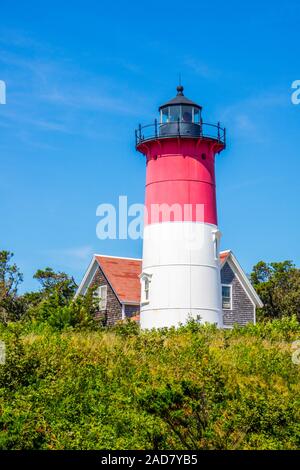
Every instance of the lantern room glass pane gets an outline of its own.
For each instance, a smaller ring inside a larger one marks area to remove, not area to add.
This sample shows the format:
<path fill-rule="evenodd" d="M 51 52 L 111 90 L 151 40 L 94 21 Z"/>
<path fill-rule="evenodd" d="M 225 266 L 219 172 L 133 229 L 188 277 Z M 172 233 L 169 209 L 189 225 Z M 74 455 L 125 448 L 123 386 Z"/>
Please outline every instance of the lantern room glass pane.
<path fill-rule="evenodd" d="M 197 108 L 193 108 L 194 117 L 194 121 L 193 122 L 197 124 L 201 123 L 200 122 L 200 110 Z"/>
<path fill-rule="evenodd" d="M 191 123 L 192 121 L 192 109 L 194 109 L 190 106 L 182 106 L 181 120 L 182 122 Z"/>
<path fill-rule="evenodd" d="M 170 112 L 169 114 L 170 118 L 170 122 L 175 122 L 179 120 L 180 120 L 180 106 L 170 106 L 169 108 Z"/>
<path fill-rule="evenodd" d="M 161 123 L 167 123 L 169 120 L 169 109 L 168 107 L 161 110 Z"/>

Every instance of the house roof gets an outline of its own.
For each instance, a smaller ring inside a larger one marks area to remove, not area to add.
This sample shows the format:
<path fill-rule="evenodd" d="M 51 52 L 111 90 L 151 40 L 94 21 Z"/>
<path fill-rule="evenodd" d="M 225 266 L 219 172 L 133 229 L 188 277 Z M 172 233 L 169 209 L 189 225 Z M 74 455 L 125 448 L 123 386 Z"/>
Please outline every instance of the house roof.
<path fill-rule="evenodd" d="M 93 278 L 97 268 L 101 268 L 107 280 L 121 303 L 126 304 L 140 304 L 140 275 L 142 271 L 142 259 L 109 256 L 95 254 L 77 291 L 76 296 L 85 294 Z M 219 253 L 220 258 L 221 268 L 227 260 L 234 272 L 239 279 L 245 290 L 252 301 L 257 307 L 262 307 L 262 303 L 255 290 L 230 249 Z"/>
<path fill-rule="evenodd" d="M 231 252 L 230 250 L 225 250 L 227 251 L 223 251 L 219 253 L 220 263 L 221 261 L 221 266 L 223 266 L 223 265 L 227 259 Z"/>
<path fill-rule="evenodd" d="M 254 305 L 259 308 L 263 308 L 263 303 L 255 290 L 249 279 L 243 270 L 237 259 L 231 250 L 229 250 L 225 259 L 221 265 L 221 268 L 224 264 L 226 260 L 240 282 L 248 296 Z"/>
<path fill-rule="evenodd" d="M 94 255 L 108 281 L 119 299 L 121 303 L 140 303 L 140 282 L 139 275 L 141 274 L 142 264 L 142 259 L 123 258 L 98 255 Z"/>

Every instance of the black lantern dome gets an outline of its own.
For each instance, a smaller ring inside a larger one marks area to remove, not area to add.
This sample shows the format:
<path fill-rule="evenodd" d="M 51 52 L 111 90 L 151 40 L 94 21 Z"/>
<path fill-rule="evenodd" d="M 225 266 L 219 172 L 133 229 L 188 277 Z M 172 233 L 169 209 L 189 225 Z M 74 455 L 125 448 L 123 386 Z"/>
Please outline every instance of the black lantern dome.
<path fill-rule="evenodd" d="M 172 99 L 159 107 L 159 111 L 165 107 L 181 105 L 190 106 L 192 106 L 200 110 L 202 109 L 202 107 L 194 102 L 185 97 L 183 92 L 184 88 L 182 85 L 178 85 L 180 86 L 177 86 L 177 95 Z"/>
<path fill-rule="evenodd" d="M 196 136 L 200 134 L 201 114 L 202 107 L 184 96 L 183 92 L 184 88 L 180 84 L 177 88 L 177 95 L 172 99 L 159 107 L 161 129 L 161 135 L 171 134 L 174 133 L 176 126 L 180 128 L 182 135 Z"/>

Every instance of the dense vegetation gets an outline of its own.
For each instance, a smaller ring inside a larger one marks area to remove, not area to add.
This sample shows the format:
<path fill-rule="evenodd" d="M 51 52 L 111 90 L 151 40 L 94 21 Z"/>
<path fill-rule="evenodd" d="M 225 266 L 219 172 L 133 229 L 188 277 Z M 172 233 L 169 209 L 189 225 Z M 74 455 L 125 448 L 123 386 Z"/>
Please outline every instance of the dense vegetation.
<path fill-rule="evenodd" d="M 2 328 L 0 335 L 7 345 L 7 361 L 0 368 L 1 433 L 0 438 L 0 449 L 268 449 L 295 449 L 300 447 L 299 405 L 300 401 L 299 365 L 292 363 L 291 343 L 300 336 L 299 322 L 294 318 L 227 331 L 192 323 L 178 330 L 140 333 L 135 324 L 121 325 L 111 330 L 86 331 L 70 329 L 59 332 L 51 327 L 13 324 Z"/>
<path fill-rule="evenodd" d="M 300 353 L 295 342 L 300 339 L 300 329 L 297 296 L 297 273 L 293 264 L 257 265 L 252 273 L 253 281 L 269 300 L 268 309 L 260 313 L 261 323 L 231 330 L 219 330 L 210 325 L 201 326 L 194 321 L 178 329 L 142 332 L 133 321 L 108 329 L 94 319 L 94 300 L 92 291 L 86 298 L 73 301 L 75 282 L 64 273 L 55 273 L 51 269 L 39 270 L 35 275 L 41 286 L 40 291 L 17 296 L 17 286 L 22 277 L 16 265 L 12 263 L 11 254 L 0 251 L 0 339 L 5 345 L 6 359 L 0 367 L 0 449 L 300 449 Z M 285 310 L 271 311 L 270 304 L 280 300 Z M 286 283 L 287 271 L 295 278 L 293 290 Z M 294 296 L 294 303 L 281 298 Z"/>

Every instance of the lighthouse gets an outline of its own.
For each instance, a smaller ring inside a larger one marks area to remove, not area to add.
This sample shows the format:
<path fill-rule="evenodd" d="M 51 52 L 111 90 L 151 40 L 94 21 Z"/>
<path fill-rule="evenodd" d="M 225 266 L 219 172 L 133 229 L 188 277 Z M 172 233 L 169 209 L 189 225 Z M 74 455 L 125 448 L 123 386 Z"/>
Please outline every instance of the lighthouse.
<path fill-rule="evenodd" d="M 218 124 L 209 124 L 204 122 L 202 116 L 202 107 L 185 96 L 183 87 L 180 85 L 174 98 L 159 107 L 159 115 L 152 124 L 138 127 L 136 131 L 136 149 L 144 155 L 146 162 L 145 217 L 141 282 L 141 308 L 140 317 L 141 327 L 145 329 L 178 326 L 185 323 L 192 318 L 222 326 L 222 310 L 219 253 L 220 232 L 218 228 L 216 201 L 215 158 L 225 147 L 225 129 Z"/>

